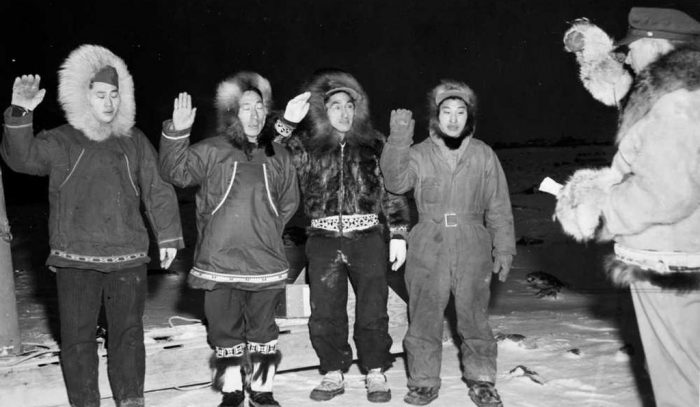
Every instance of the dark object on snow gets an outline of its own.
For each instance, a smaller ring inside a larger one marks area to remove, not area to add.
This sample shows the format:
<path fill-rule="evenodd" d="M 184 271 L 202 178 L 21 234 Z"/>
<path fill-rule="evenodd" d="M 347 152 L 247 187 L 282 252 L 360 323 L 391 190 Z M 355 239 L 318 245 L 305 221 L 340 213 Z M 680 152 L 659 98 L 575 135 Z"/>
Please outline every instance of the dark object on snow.
<path fill-rule="evenodd" d="M 549 297 L 556 298 L 558 294 L 566 285 L 556 277 L 548 273 L 540 271 L 529 273 L 526 277 L 526 281 L 533 288 L 539 290 L 535 295 L 539 298 Z"/>
<path fill-rule="evenodd" d="M 566 352 L 577 356 L 580 356 L 582 352 L 581 351 L 579 348 L 573 348 L 571 349 L 570 349 Z"/>
<path fill-rule="evenodd" d="M 509 371 L 509 374 L 513 376 L 522 376 L 530 378 L 532 381 L 541 385 L 544 385 L 544 379 L 542 379 L 536 371 L 530 369 L 523 365 L 519 365 Z"/>
<path fill-rule="evenodd" d="M 543 239 L 535 238 L 527 236 L 523 236 L 515 242 L 518 245 L 526 245 L 524 246 L 541 244 L 544 242 Z"/>
<path fill-rule="evenodd" d="M 495 335 L 495 339 L 500 342 L 506 340 L 510 340 L 510 341 L 518 343 L 523 341 L 527 338 L 523 335 L 519 334 L 508 334 L 498 333 Z"/>
<path fill-rule="evenodd" d="M 633 345 L 629 343 L 626 343 L 626 344 L 619 348 L 618 351 L 619 352 L 632 356 L 635 353 Z"/>

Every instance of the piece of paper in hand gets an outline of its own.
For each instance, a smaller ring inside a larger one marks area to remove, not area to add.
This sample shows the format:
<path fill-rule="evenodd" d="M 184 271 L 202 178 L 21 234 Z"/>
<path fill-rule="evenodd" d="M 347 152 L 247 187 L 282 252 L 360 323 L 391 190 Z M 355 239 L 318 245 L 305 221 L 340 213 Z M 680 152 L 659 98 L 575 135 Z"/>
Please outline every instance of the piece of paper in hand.
<path fill-rule="evenodd" d="M 563 185 L 558 183 L 549 177 L 546 177 L 539 186 L 539 190 L 556 196 L 559 192 L 562 189 Z"/>

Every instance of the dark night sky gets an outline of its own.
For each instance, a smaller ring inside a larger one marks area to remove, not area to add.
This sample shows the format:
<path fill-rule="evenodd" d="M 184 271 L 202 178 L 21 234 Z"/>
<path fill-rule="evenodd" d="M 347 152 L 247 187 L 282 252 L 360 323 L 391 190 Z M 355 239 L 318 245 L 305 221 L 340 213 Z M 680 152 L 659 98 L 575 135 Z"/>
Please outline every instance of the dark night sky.
<path fill-rule="evenodd" d="M 160 123 L 171 114 L 172 98 L 181 90 L 191 92 L 199 109 L 193 140 L 201 139 L 214 122 L 212 103 L 217 84 L 227 76 L 242 69 L 257 71 L 271 80 L 276 107 L 282 109 L 288 99 L 297 93 L 302 82 L 317 68 L 338 67 L 353 73 L 368 91 L 375 125 L 382 132 L 388 131 L 389 110 L 399 107 L 411 108 L 417 116 L 417 138 L 426 136 L 425 104 L 427 91 L 442 78 L 452 77 L 472 85 L 480 99 L 480 123 L 476 135 L 491 144 L 555 142 L 564 137 L 600 142 L 612 141 L 617 111 L 594 102 L 577 80 L 577 70 L 573 56 L 563 52 L 561 39 L 569 21 L 585 15 L 616 37 L 624 35 L 628 11 L 632 5 L 677 7 L 700 19 L 700 1 L 564 0 L 517 0 L 425 1 L 365 0 L 329 1 L 315 0 L 243 1 L 225 0 L 61 1 L 9 0 L 1 5 L 2 27 L 0 83 L 6 90 L 3 104 L 9 104 L 13 77 L 27 73 L 39 73 L 49 93 L 37 112 L 35 124 L 36 129 L 56 126 L 65 121 L 56 100 L 57 69 L 71 50 L 86 42 L 106 46 L 125 60 L 136 82 L 137 124 L 157 145 Z M 12 202 L 17 178 L 4 166 L 7 199 Z"/>

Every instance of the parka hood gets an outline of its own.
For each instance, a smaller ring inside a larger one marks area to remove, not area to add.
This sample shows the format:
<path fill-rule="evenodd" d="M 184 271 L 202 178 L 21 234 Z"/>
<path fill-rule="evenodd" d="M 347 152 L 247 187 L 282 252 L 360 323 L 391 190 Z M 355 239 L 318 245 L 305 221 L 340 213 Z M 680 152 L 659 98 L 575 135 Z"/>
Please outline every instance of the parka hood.
<path fill-rule="evenodd" d="M 314 75 L 305 87 L 305 91 L 312 92 L 309 101 L 310 107 L 306 122 L 308 129 L 307 137 L 311 139 L 305 141 L 313 148 L 328 144 L 328 140 L 333 133 L 333 128 L 329 120 L 325 105 L 328 97 L 336 91 L 342 91 L 349 94 L 353 98 L 355 105 L 355 113 L 352 126 L 345 136 L 345 140 L 351 144 L 374 145 L 379 135 L 373 128 L 370 120 L 369 105 L 367 95 L 357 80 L 351 74 L 338 70 L 325 70 Z"/>
<path fill-rule="evenodd" d="M 272 95 L 271 86 L 268 80 L 257 73 L 242 71 L 228 78 L 220 83 L 217 88 L 215 104 L 217 111 L 218 122 L 217 133 L 227 138 L 235 147 L 245 151 L 248 157 L 252 147 L 244 132 L 242 125 L 238 117 L 239 103 L 243 93 L 249 90 L 255 90 L 260 93 L 267 113 L 265 125 L 258 139 L 258 146 L 265 146 L 269 156 L 273 154 L 271 144 L 272 136 L 268 125 L 271 121 Z"/>
<path fill-rule="evenodd" d="M 129 136 L 135 121 L 135 104 L 133 80 L 124 61 L 106 48 L 95 45 L 83 45 L 73 51 L 64 62 L 59 72 L 59 102 L 65 112 L 67 121 L 74 127 L 81 130 L 90 140 L 101 141 L 113 136 L 119 137 Z M 120 102 L 116 115 L 110 123 L 102 123 L 95 118 L 88 98 L 91 82 L 95 74 L 106 66 L 111 66 L 116 69 L 118 75 Z"/>

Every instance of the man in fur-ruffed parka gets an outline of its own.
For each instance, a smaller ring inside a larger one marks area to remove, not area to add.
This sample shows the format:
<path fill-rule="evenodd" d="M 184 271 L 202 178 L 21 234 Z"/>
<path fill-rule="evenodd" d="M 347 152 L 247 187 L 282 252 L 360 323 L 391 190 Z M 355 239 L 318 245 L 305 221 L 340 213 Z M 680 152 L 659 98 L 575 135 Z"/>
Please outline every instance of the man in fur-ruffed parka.
<path fill-rule="evenodd" d="M 205 312 L 208 322 L 208 340 L 215 350 L 216 384 L 223 393 L 222 407 L 238 407 L 243 405 L 247 389 L 253 406 L 279 406 L 272 394 L 273 380 L 281 355 L 277 348 L 278 328 L 274 319 L 275 308 L 286 283 L 288 268 L 282 238 L 283 228 L 297 209 L 299 198 L 297 180 L 291 157 L 284 147 L 273 142 L 276 132 L 267 119 L 272 103 L 270 82 L 255 72 L 240 72 L 222 82 L 217 89 L 218 126 L 216 135 L 190 146 L 189 137 L 196 111 L 188 94 L 182 93 L 175 99 L 172 119 L 164 122 L 160 161 L 163 178 L 180 187 L 198 186 L 196 201 L 198 238 L 188 282 L 192 287 L 205 290 Z M 242 370 L 250 374 L 244 379 L 250 384 L 244 390 Z"/>
<path fill-rule="evenodd" d="M 616 140 L 618 149 L 609 168 L 576 171 L 558 195 L 556 215 L 565 232 L 580 241 L 615 241 L 614 254 L 607 262 L 608 272 L 615 283 L 630 287 L 657 406 L 691 406 L 699 403 L 700 351 L 698 332 L 700 325 L 700 154 L 700 23 L 685 13 L 674 9 L 634 8 L 629 13 L 629 30 L 626 38 L 616 44 L 600 29 L 586 20 L 578 20 L 565 35 L 566 49 L 576 53 L 583 82 L 596 98 L 608 104 L 621 104 L 619 124 Z M 635 73 L 634 79 L 610 57 L 610 51 L 618 45 L 628 45 L 629 51 L 626 61 Z"/>
<path fill-rule="evenodd" d="M 47 264 L 56 270 L 61 332 L 61 364 L 70 404 L 78 407 L 99 406 L 98 361 L 95 331 L 103 298 L 106 312 L 109 343 L 109 378 L 117 406 L 143 406 L 143 390 L 145 363 L 142 320 L 146 294 L 149 237 L 140 212 L 142 202 L 159 246 L 162 267 L 167 268 L 183 244 L 178 207 L 174 189 L 160 178 L 155 150 L 143 133 L 134 126 L 135 109 L 133 80 L 123 60 L 101 46 L 83 45 L 69 55 L 59 73 L 59 100 L 69 123 L 33 136 L 33 110 L 43 101 L 45 90 L 39 88 L 40 76 L 29 75 L 16 78 L 13 89 L 12 106 L 5 111 L 5 129 L 0 152 L 11 169 L 22 173 L 49 176 L 49 215 L 50 252 Z"/>
<path fill-rule="evenodd" d="M 405 278 L 409 293 L 409 327 L 404 343 L 407 359 L 409 393 L 403 398 L 408 404 L 425 405 L 438 397 L 442 349 L 443 316 L 451 294 L 453 294 L 461 344 L 463 374 L 473 401 L 479 406 L 501 406 L 500 397 L 495 389 L 497 346 L 488 322 L 491 273 L 498 273 L 501 281 L 505 281 L 516 252 L 512 212 L 506 178 L 496 154 L 483 142 L 475 138 L 477 99 L 471 88 L 464 83 L 452 80 L 444 80 L 428 94 L 429 138 L 412 146 L 414 125 L 411 112 L 403 109 L 392 111 L 389 138 L 381 158 L 381 166 L 388 190 L 398 194 L 413 190 L 419 218 L 410 235 Z"/>
<path fill-rule="evenodd" d="M 378 161 L 384 144 L 384 137 L 371 125 L 367 95 L 353 75 L 340 71 L 323 71 L 316 74 L 305 88 L 306 92 L 291 101 L 285 112 L 285 118 L 275 125 L 287 136 L 280 139 L 293 154 L 298 173 L 305 213 L 311 219 L 306 246 L 311 298 L 311 313 L 309 328 L 312 344 L 320 360 L 321 370 L 325 375 L 321 384 L 310 393 L 313 400 L 328 400 L 344 392 L 343 372 L 348 369 L 354 358 L 348 340 L 348 318 L 346 310 L 348 279 L 352 281 L 356 296 L 354 335 L 361 367 L 367 371 L 367 398 L 374 403 L 388 401 L 391 395 L 383 372 L 393 362 L 389 352 L 392 341 L 388 331 L 387 298 L 387 255 L 383 222 L 388 223 L 391 238 L 389 256 L 396 271 L 405 259 L 405 237 L 409 221 L 407 201 L 404 197 L 386 193 Z M 308 109 L 308 118 L 295 130 L 296 123 L 303 118 L 304 109 Z"/>

